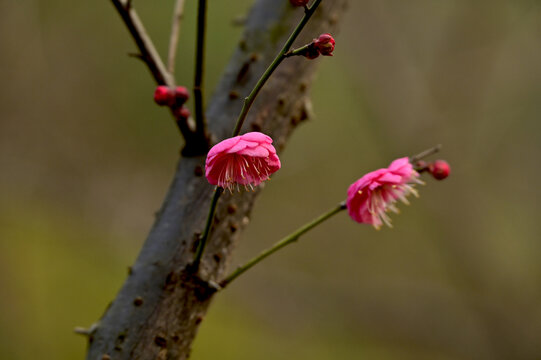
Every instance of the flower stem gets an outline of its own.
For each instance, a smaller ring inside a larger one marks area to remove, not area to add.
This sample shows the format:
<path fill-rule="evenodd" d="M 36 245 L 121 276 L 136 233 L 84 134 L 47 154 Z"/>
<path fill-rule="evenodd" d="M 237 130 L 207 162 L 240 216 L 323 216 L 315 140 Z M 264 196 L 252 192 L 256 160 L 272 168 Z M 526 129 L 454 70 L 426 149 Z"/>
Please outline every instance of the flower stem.
<path fill-rule="evenodd" d="M 206 21 L 207 0 L 199 0 L 198 4 L 197 27 L 196 54 L 195 65 L 194 88 L 193 86 L 196 128 L 196 133 L 201 138 L 205 138 L 205 121 L 203 101 L 204 93 L 204 87 L 203 83 L 204 75 L 204 65 L 205 43 Z"/>
<path fill-rule="evenodd" d="M 307 44 L 297 49 L 296 49 L 288 51 L 285 55 L 284 53 L 284 57 L 288 57 L 295 56 L 304 55 L 304 54 L 311 44 Z"/>
<path fill-rule="evenodd" d="M 202 234 L 197 247 L 196 252 L 193 263 L 191 265 L 192 268 L 196 273 L 199 266 L 202 256 L 205 247 L 212 227 L 212 222 L 213 222 L 218 200 L 224 189 L 220 187 L 216 187 L 212 201 L 210 207 L 205 228 L 203 234 Z"/>
<path fill-rule="evenodd" d="M 223 280 L 219 284 L 221 288 L 225 287 L 235 279 L 249 269 L 254 266 L 267 257 L 284 247 L 298 240 L 299 237 L 339 212 L 347 208 L 344 202 L 308 223 L 304 225 L 289 235 L 280 240 L 271 247 L 263 251 L 257 256 L 253 258 L 243 265 L 240 266 Z"/>
<path fill-rule="evenodd" d="M 286 54 L 289 50 L 297 37 L 319 5 L 322 0 L 315 0 L 311 7 L 305 9 L 305 14 L 288 39 L 281 50 L 260 78 L 251 92 L 245 99 L 242 109 L 238 117 L 232 136 L 237 136 L 240 132 L 249 110 L 259 92 L 265 83 L 283 60 L 287 57 Z"/>

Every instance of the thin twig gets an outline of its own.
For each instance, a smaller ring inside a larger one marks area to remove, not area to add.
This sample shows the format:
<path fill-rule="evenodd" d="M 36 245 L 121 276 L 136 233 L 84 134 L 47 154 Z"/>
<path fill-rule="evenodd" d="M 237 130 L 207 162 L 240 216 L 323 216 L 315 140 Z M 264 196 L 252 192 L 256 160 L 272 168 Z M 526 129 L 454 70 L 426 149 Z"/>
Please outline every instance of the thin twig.
<path fill-rule="evenodd" d="M 147 33 L 141 21 L 136 12 L 131 5 L 129 1 L 123 0 L 112 0 L 113 4 L 123 20 L 134 40 L 141 54 L 141 58 L 147 65 L 158 85 L 175 86 L 175 82 L 172 76 L 168 72 L 155 47 Z"/>
<path fill-rule="evenodd" d="M 204 140 L 206 137 L 206 128 L 203 102 L 204 96 L 204 80 L 205 40 L 206 26 L 207 0 L 199 0 L 198 4 L 197 25 L 196 57 L 195 62 L 195 71 L 193 92 L 194 94 L 194 100 L 196 128 L 196 133 L 198 137 Z"/>
<path fill-rule="evenodd" d="M 168 59 L 167 68 L 170 74 L 174 74 L 175 62 L 176 54 L 177 52 L 181 21 L 183 17 L 184 4 L 185 0 L 177 0 L 175 4 L 172 23 L 169 46 Z"/>
<path fill-rule="evenodd" d="M 421 159 L 436 153 L 440 151 L 443 145 L 439 144 L 438 145 L 423 151 L 422 152 L 411 157 L 410 158 L 410 163 L 414 163 Z"/>
<path fill-rule="evenodd" d="M 207 220 L 204 231 L 200 239 L 196 250 L 196 254 L 193 262 L 191 266 L 195 273 L 197 272 L 210 232 L 212 228 L 212 224 L 215 214 L 217 204 L 220 197 L 224 190 L 224 189 L 220 187 L 216 187 L 210 207 L 209 211 L 209 215 L 207 216 Z"/>
<path fill-rule="evenodd" d="M 271 247 L 261 252 L 260 254 L 253 258 L 243 265 L 239 267 L 219 283 L 220 288 L 224 288 L 235 279 L 249 269 L 254 266 L 267 257 L 284 247 L 298 240 L 299 237 L 328 219 L 346 208 L 345 202 L 343 202 L 310 222 L 302 226 L 294 232 L 283 238 Z"/>

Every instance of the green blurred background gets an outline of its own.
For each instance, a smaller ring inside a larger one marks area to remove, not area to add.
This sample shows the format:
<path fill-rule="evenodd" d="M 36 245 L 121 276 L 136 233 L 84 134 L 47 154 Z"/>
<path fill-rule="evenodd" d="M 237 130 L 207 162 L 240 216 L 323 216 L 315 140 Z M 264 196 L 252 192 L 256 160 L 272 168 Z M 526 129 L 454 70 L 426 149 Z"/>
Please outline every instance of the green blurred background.
<path fill-rule="evenodd" d="M 541 359 L 540 167 L 541 61 L 541 5 L 540 1 L 353 0 L 337 37 L 335 57 L 316 59 L 322 64 L 313 91 L 314 120 L 299 127 L 282 156 L 283 167 L 261 195 L 233 262 L 238 264 L 344 198 L 347 186 L 365 172 L 387 165 L 394 158 L 413 154 L 439 143 L 445 145 L 440 156 L 452 163 L 452 176 L 441 184 L 427 177 L 419 199 L 392 219 L 396 227 L 379 231 L 354 223 L 343 213 L 251 271 L 215 299 L 194 346 L 192 359 L 517 359 Z M 143 64 L 125 55 L 136 48 L 109 1 L 0 0 L 0 148 L 0 359 L 76 359 L 85 356 L 85 339 L 72 333 L 74 326 L 90 326 L 114 297 L 149 230 L 174 172 L 180 141 L 168 112 L 152 104 L 153 82 Z M 243 29 L 231 25 L 234 19 L 245 14 L 251 2 L 243 1 L 209 1 L 208 89 L 213 88 Z M 173 1 L 133 1 L 162 54 L 166 53 Z M 195 1 L 187 1 L 176 76 L 186 86 L 192 82 Z"/>

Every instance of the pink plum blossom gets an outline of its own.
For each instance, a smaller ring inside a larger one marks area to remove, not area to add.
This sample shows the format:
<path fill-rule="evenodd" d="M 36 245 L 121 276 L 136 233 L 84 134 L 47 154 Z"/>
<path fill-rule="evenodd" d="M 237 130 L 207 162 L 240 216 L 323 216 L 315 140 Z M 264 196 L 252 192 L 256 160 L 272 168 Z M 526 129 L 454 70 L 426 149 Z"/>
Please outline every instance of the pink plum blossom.
<path fill-rule="evenodd" d="M 403 157 L 395 160 L 390 164 L 388 168 L 384 168 L 368 173 L 355 182 L 349 187 L 348 192 L 346 205 L 350 216 L 356 222 L 370 224 L 379 230 L 383 223 L 392 228 L 391 220 L 387 213 L 389 210 L 396 213 L 400 213 L 395 204 L 398 199 L 408 205 L 407 196 L 411 194 L 418 197 L 417 191 L 414 187 L 415 184 L 422 184 L 422 181 L 418 180 L 419 175 L 413 168 L 407 157 Z"/>
<path fill-rule="evenodd" d="M 280 169 L 281 165 L 280 161 L 272 144 L 273 140 L 268 136 L 259 132 L 252 132 L 242 135 L 226 139 L 212 147 L 207 155 L 206 164 L 206 177 L 209 183 L 231 190 L 236 183 L 248 187 L 256 186 L 268 179 L 270 175 Z"/>

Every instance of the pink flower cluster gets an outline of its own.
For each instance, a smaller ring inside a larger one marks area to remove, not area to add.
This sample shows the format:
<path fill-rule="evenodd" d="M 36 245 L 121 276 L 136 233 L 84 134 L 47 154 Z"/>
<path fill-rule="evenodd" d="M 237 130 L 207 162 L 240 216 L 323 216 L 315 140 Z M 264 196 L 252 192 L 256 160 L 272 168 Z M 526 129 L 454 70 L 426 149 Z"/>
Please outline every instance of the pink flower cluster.
<path fill-rule="evenodd" d="M 354 220 L 360 223 L 372 224 L 378 230 L 384 223 L 392 228 L 391 220 L 387 213 L 389 210 L 396 213 L 400 213 L 395 204 L 398 200 L 408 204 L 407 196 L 411 194 L 417 197 L 419 195 L 413 185 L 423 183 L 418 179 L 419 175 L 413 168 L 407 157 L 403 157 L 395 160 L 390 164 L 388 168 L 383 168 L 369 173 L 365 175 L 351 185 L 348 190 L 346 203 L 349 215 Z"/>
<path fill-rule="evenodd" d="M 209 183 L 231 190 L 236 184 L 247 186 L 256 186 L 268 179 L 270 175 L 280 169 L 281 165 L 280 161 L 272 144 L 272 139 L 268 136 L 259 132 L 252 132 L 242 135 L 226 139 L 212 147 L 207 155 L 206 164 L 206 177 Z"/>

